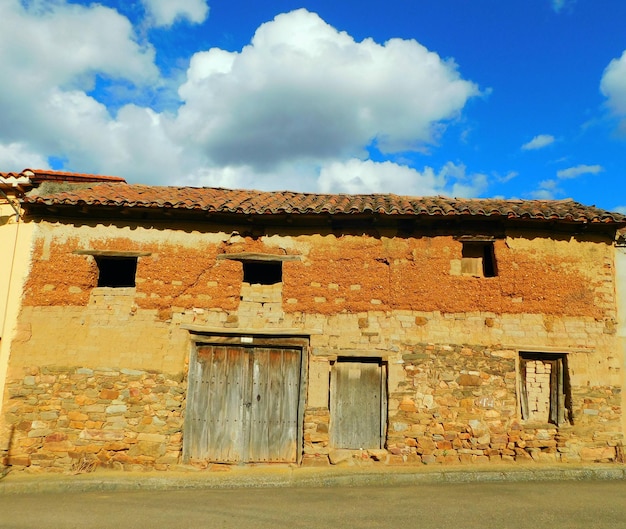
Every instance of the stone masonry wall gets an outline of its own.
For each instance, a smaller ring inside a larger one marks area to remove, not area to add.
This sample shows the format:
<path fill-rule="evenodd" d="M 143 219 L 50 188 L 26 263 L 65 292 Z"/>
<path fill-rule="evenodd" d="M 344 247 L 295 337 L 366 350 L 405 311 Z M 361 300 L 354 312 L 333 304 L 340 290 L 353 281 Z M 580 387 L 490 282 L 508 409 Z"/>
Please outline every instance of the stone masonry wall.
<path fill-rule="evenodd" d="M 397 412 L 391 414 L 390 423 L 389 444 L 391 452 L 406 458 L 417 457 L 423 462 L 453 462 L 533 459 L 543 461 L 615 460 L 618 455 L 617 446 L 621 446 L 622 436 L 619 432 L 621 413 L 619 388 L 605 386 L 593 388 L 575 387 L 573 424 L 560 426 L 520 420 L 518 409 L 516 365 L 516 351 L 453 346 L 436 346 L 424 344 L 403 355 L 408 382 L 391 396 L 397 403 Z M 589 421 L 589 410 L 596 414 L 593 421 Z M 603 398 L 594 401 L 593 394 L 602 394 Z M 594 434 L 589 430 L 590 422 L 594 424 Z"/>
<path fill-rule="evenodd" d="M 164 470 L 179 462 L 182 446 L 182 409 L 187 383 L 164 374 L 125 369 L 103 369 L 44 367 L 31 366 L 21 369 L 23 377 L 12 376 L 8 387 L 9 401 L 4 415 L 11 434 L 8 464 L 15 468 L 28 467 L 32 470 L 66 471 L 89 463 L 104 467 L 129 470 L 149 467 Z"/>
<path fill-rule="evenodd" d="M 448 464 L 508 461 L 568 462 L 577 461 L 615 461 L 621 459 L 622 435 L 619 429 L 621 413 L 619 387 L 573 387 L 574 424 L 562 426 L 519 420 L 516 388 L 515 351 L 421 344 L 402 354 L 402 378 L 389 392 L 389 416 L 385 449 L 357 453 L 359 462 L 378 461 L 388 464 Z M 8 388 L 10 400 L 4 416 L 12 432 L 9 462 L 14 468 L 28 467 L 32 470 L 64 471 L 94 461 L 100 466 L 121 469 L 153 468 L 167 470 L 181 463 L 183 416 L 186 382 L 179 377 L 128 369 L 31 367 L 22 368 L 22 378 L 14 374 Z M 329 409 L 308 407 L 305 415 L 303 452 L 305 465 L 344 461 L 329 444 Z"/>
<path fill-rule="evenodd" d="M 416 344 L 401 355 L 402 373 L 399 383 L 389 389 L 389 412 L 385 450 L 352 451 L 350 463 L 382 461 L 388 464 L 447 464 L 527 461 L 550 462 L 601 461 L 622 461 L 621 404 L 620 387 L 604 386 L 577 386 L 572 388 L 573 423 L 558 426 L 536 420 L 522 421 L 520 417 L 516 373 L 517 351 L 453 345 Z M 326 407 L 309 409 L 305 421 L 304 464 L 313 465 L 347 461 L 345 450 L 338 450 L 329 445 L 328 429 L 330 410 Z"/>

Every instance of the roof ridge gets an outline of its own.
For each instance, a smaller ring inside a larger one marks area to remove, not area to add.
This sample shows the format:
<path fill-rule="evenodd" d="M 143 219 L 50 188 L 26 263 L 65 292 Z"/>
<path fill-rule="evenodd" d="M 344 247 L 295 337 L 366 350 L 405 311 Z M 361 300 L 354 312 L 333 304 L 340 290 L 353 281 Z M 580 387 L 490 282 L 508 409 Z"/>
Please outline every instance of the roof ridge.
<path fill-rule="evenodd" d="M 62 170 L 46 169 L 39 169 L 25 168 L 20 174 L 31 178 L 40 179 L 45 179 L 41 177 L 49 176 L 66 177 L 66 178 L 82 180 L 105 181 L 111 181 L 123 183 L 127 183 L 124 178 L 117 176 L 102 175 L 90 173 L 81 173 Z"/>

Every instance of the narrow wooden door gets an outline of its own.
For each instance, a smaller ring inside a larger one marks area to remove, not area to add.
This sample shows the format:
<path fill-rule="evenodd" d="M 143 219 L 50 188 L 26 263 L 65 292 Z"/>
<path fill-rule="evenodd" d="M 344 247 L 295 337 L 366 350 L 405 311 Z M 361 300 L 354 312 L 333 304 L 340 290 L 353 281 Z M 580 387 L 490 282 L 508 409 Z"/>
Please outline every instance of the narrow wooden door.
<path fill-rule="evenodd" d="M 333 368 L 331 380 L 331 421 L 330 425 L 332 446 L 336 448 L 358 449 L 381 448 L 384 444 L 386 416 L 386 377 L 384 367 L 381 362 L 363 361 L 337 361 Z"/>
<path fill-rule="evenodd" d="M 190 362 L 188 392 L 183 447 L 184 459 L 205 459 L 219 462 L 284 461 L 289 462 L 296 461 L 297 454 L 300 366 L 301 350 L 209 345 L 198 346 Z"/>

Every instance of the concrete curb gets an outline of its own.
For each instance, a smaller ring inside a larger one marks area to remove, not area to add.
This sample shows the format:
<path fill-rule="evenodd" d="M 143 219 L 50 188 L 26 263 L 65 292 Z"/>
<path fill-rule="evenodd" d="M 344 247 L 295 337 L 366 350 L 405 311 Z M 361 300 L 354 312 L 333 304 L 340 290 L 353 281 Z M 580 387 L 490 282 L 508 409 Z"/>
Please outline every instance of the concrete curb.
<path fill-rule="evenodd" d="M 15 494 L 155 490 L 153 491 L 289 487 L 340 487 L 431 484 L 452 484 L 486 482 L 513 482 L 595 480 L 626 480 L 626 466 L 612 466 L 518 468 L 476 469 L 459 468 L 455 469 L 351 469 L 314 469 L 292 468 L 269 469 L 265 468 L 245 469 L 236 468 L 228 472 L 216 472 L 204 471 L 157 475 L 153 473 L 116 472 L 103 470 L 91 474 L 71 475 L 8 475 L 0 481 L 0 494 Z"/>

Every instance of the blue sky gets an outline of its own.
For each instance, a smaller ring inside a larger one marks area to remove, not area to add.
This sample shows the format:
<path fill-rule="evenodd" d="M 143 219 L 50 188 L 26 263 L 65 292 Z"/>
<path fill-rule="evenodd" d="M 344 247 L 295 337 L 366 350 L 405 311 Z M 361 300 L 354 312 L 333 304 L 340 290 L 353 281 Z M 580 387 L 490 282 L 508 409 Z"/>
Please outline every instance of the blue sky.
<path fill-rule="evenodd" d="M 341 1 L 105 0 L 99 3 L 64 0 L 1 0 L 0 15 L 0 171 L 49 168 L 124 176 L 129 182 L 140 183 L 333 192 L 555 199 L 567 198 L 626 213 L 626 3 L 622 0 L 436 0 Z"/>

